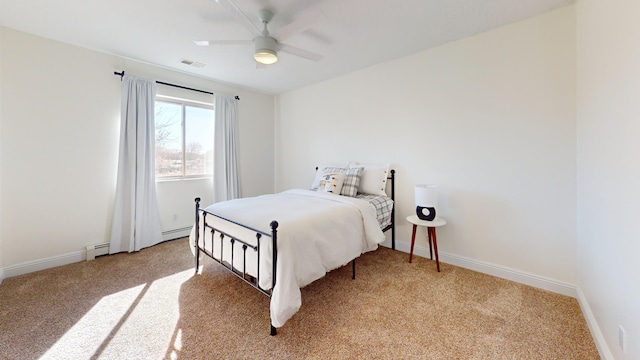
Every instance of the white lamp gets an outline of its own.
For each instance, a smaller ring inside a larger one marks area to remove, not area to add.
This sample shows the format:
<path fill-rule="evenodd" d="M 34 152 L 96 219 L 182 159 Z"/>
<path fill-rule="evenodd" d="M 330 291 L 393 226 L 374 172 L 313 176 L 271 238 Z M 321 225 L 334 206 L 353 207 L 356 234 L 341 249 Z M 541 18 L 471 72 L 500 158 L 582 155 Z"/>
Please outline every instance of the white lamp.
<path fill-rule="evenodd" d="M 437 185 L 415 185 L 415 195 L 416 213 L 419 218 L 423 220 L 431 221 L 435 219 L 436 215 L 436 209 L 438 200 L 437 191 Z M 425 215 L 425 211 L 427 212 Z"/>

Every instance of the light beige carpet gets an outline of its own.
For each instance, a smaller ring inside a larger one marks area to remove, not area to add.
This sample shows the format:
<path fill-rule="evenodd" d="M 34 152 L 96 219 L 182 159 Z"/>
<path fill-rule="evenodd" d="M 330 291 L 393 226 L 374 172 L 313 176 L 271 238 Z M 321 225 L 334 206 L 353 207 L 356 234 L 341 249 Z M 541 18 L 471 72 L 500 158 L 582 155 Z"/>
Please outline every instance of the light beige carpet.
<path fill-rule="evenodd" d="M 433 261 L 417 257 L 409 265 L 407 254 L 385 248 L 366 254 L 357 260 L 357 280 L 351 280 L 351 266 L 341 267 L 303 289 L 301 310 L 273 337 L 269 335 L 269 299 L 208 259 L 204 260 L 201 274 L 194 275 L 194 261 L 185 238 L 161 244 L 136 253 L 115 255 L 6 279 L 0 286 L 0 359 L 373 359 L 599 359 L 598 353 L 576 300 L 571 298 L 441 263 L 441 273 L 437 273 Z"/>

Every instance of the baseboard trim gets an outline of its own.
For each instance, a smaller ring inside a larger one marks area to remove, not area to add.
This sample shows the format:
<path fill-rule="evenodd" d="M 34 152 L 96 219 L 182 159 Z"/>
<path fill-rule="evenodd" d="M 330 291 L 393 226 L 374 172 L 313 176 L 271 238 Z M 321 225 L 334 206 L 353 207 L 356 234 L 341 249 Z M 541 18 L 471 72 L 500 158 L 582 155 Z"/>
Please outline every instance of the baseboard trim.
<path fill-rule="evenodd" d="M 439 259 L 441 262 L 453 265 L 516 282 L 576 298 L 577 296 L 577 286 L 537 275 L 506 267 L 494 264 L 447 253 L 439 252 Z M 423 246 L 414 246 L 414 255 L 429 258 L 429 249 Z M 404 252 L 409 253 L 411 246 L 407 243 L 396 243 L 396 249 Z"/>
<path fill-rule="evenodd" d="M 607 360 L 613 360 L 615 359 L 605 339 L 586 298 L 582 291 L 578 286 L 577 291 L 577 299 L 582 311 L 599 353 L 602 359 Z"/>
<path fill-rule="evenodd" d="M 0 268 L 0 285 L 4 279 L 4 268 Z"/>
<path fill-rule="evenodd" d="M 7 278 L 20 275 L 65 265 L 86 260 L 86 250 L 83 250 L 70 253 L 37 260 L 18 264 L 9 266 L 0 270 L 0 273 L 4 273 L 4 278 Z"/>

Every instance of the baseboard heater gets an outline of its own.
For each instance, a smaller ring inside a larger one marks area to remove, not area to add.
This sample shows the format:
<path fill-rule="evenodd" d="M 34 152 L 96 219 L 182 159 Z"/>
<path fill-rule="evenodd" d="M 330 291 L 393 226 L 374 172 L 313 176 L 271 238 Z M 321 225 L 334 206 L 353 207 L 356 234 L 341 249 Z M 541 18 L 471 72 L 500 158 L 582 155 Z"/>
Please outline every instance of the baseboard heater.
<path fill-rule="evenodd" d="M 86 261 L 94 260 L 96 257 L 109 254 L 109 241 L 104 243 L 89 245 L 86 248 Z M 190 232 L 192 227 L 189 226 L 177 229 L 170 230 L 162 232 L 163 237 L 163 241 L 171 240 L 183 237 L 188 236 Z"/>
<path fill-rule="evenodd" d="M 162 232 L 163 238 L 164 241 L 177 239 L 180 238 L 184 237 L 189 236 L 190 231 L 191 233 L 192 226 L 189 226 L 181 228 L 164 231 Z"/>
<path fill-rule="evenodd" d="M 93 260 L 98 256 L 106 255 L 109 254 L 109 248 L 110 242 L 107 242 L 103 243 L 90 245 L 86 247 L 86 261 Z"/>

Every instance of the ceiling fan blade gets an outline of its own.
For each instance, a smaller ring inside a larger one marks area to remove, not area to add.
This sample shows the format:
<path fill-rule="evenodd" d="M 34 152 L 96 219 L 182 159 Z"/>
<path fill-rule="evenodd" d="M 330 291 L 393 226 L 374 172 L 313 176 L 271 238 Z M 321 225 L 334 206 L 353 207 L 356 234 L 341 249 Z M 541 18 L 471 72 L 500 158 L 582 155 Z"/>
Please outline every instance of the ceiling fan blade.
<path fill-rule="evenodd" d="M 194 40 L 193 42 L 198 46 L 224 45 L 246 45 L 251 44 L 254 42 L 251 40 Z"/>
<path fill-rule="evenodd" d="M 258 36 L 262 34 L 262 31 L 241 11 L 235 4 L 232 0 L 215 0 L 219 5 L 235 18 L 248 30 L 255 36 Z"/>
<path fill-rule="evenodd" d="M 324 19 L 324 15 L 319 12 L 311 12 L 306 15 L 301 17 L 294 21 L 278 29 L 273 35 L 273 36 L 281 41 L 283 41 L 295 34 L 301 32 L 310 28 L 319 22 L 319 21 Z"/>
<path fill-rule="evenodd" d="M 285 44 L 279 43 L 279 50 L 290 54 L 314 61 L 322 60 L 323 56 L 312 52 L 295 47 Z"/>

